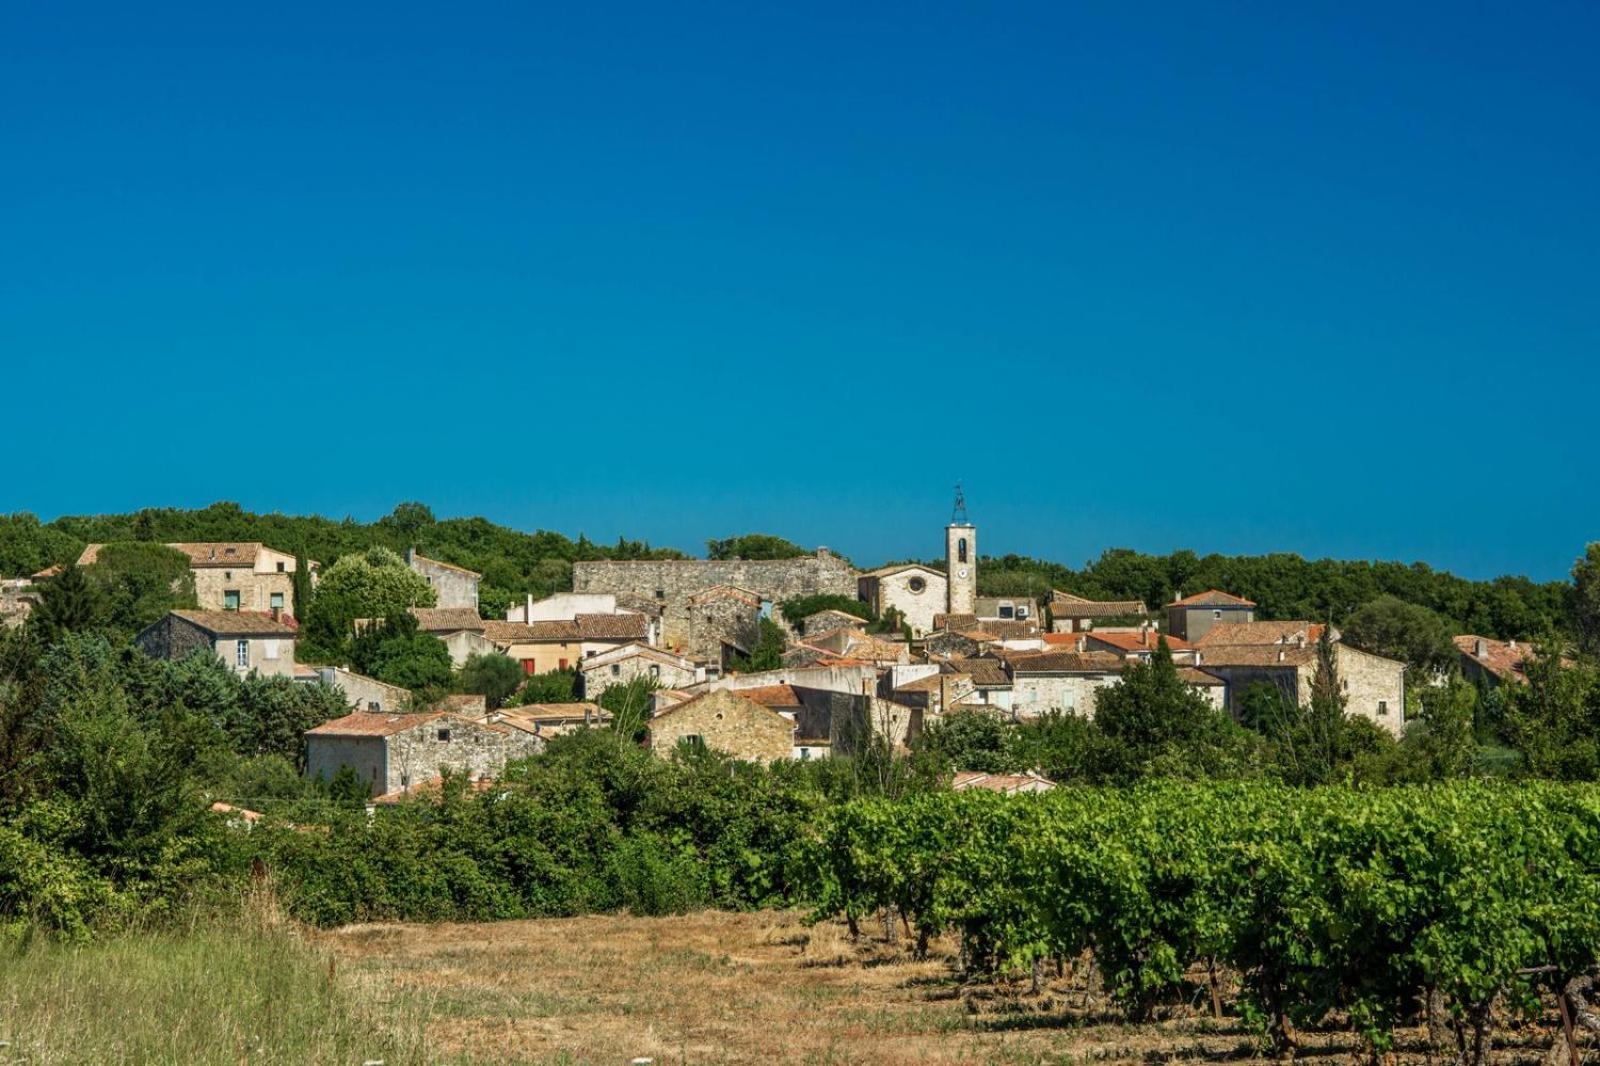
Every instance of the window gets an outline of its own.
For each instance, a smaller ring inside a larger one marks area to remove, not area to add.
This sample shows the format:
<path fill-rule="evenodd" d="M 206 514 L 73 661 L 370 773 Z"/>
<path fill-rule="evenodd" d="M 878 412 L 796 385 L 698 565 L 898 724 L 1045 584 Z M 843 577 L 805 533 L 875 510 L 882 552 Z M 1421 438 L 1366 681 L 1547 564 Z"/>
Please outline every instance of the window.
<path fill-rule="evenodd" d="M 958 538 L 957 549 L 958 562 L 963 563 L 968 563 L 968 542 L 966 537 Z"/>
<path fill-rule="evenodd" d="M 241 639 L 236 641 L 236 665 L 246 668 L 249 664 L 249 641 L 246 639 Z"/>
<path fill-rule="evenodd" d="M 279 641 L 276 639 L 268 639 L 263 641 L 264 659 L 276 661 L 279 657 Z"/>
<path fill-rule="evenodd" d="M 241 594 L 239 590 L 225 590 L 224 595 L 224 610 L 236 611 L 240 609 L 241 603 Z"/>
<path fill-rule="evenodd" d="M 367 709 L 369 713 L 381 713 L 381 705 L 379 701 L 369 700 L 367 704 Z"/>
<path fill-rule="evenodd" d="M 284 561 L 279 561 L 276 565 L 277 572 L 282 573 L 286 571 L 286 565 Z"/>
<path fill-rule="evenodd" d="M 1388 705 L 1387 701 L 1379 701 L 1378 706 L 1378 716 L 1387 716 L 1389 712 L 1388 709 Z"/>
<path fill-rule="evenodd" d="M 665 589 L 656 588 L 654 592 L 654 598 L 658 600 L 665 600 Z"/>
<path fill-rule="evenodd" d="M 908 580 L 907 586 L 910 591 L 915 594 L 921 594 L 926 588 L 926 580 L 920 576 L 914 576 Z"/>
<path fill-rule="evenodd" d="M 569 661 L 564 658 L 558 659 L 558 668 L 562 670 L 568 669 Z"/>
<path fill-rule="evenodd" d="M 441 742 L 449 742 L 451 739 L 451 730 L 448 728 L 440 728 L 437 732 L 437 739 Z"/>
<path fill-rule="evenodd" d="M 651 678 L 656 679 L 660 677 L 660 669 L 659 665 L 650 665 L 649 672 Z"/>
<path fill-rule="evenodd" d="M 522 669 L 525 676 L 531 676 L 535 674 L 536 662 L 532 659 L 523 659 L 521 662 Z"/>
<path fill-rule="evenodd" d="M 612 664 L 610 667 L 610 672 L 612 676 L 620 676 L 620 664 Z"/>
<path fill-rule="evenodd" d="M 1009 603 L 1003 603 L 998 606 L 998 617 L 1001 619 L 1014 619 L 1016 614 L 1014 606 Z"/>
<path fill-rule="evenodd" d="M 1213 620 L 1222 620 L 1222 610 L 1213 610 Z"/>
<path fill-rule="evenodd" d="M 705 746 L 702 736 L 697 734 L 690 734 L 682 737 L 681 743 L 691 750 L 700 751 L 704 750 Z"/>
<path fill-rule="evenodd" d="M 270 608 L 274 610 L 281 610 L 285 604 L 285 598 L 283 592 L 275 592 L 270 594 L 269 601 Z"/>
<path fill-rule="evenodd" d="M 803 747 L 799 751 L 799 758 L 802 760 L 809 760 L 810 756 L 810 749 Z"/>

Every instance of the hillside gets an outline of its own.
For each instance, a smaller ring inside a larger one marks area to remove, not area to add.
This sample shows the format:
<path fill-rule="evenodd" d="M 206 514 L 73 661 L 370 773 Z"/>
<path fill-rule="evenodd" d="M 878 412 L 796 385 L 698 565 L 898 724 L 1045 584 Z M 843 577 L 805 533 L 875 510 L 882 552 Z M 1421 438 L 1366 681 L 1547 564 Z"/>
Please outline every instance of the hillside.
<path fill-rule="evenodd" d="M 1286 553 L 1251 556 L 1200 555 L 1186 550 L 1162 556 L 1113 547 L 1079 569 L 1055 562 L 1014 555 L 983 558 L 979 590 L 988 595 L 1046 595 L 1052 587 L 1098 599 L 1137 599 L 1156 607 L 1183 592 L 1219 587 L 1257 602 L 1261 618 L 1343 619 L 1362 605 L 1387 594 L 1434 610 L 1457 630 L 1510 639 L 1534 638 L 1550 628 L 1566 630 L 1573 586 L 1560 582 L 1538 583 L 1516 575 L 1476 582 L 1419 563 L 1313 560 Z M 378 521 L 246 512 L 235 503 L 221 502 L 196 510 L 156 508 L 125 514 L 64 516 L 44 524 L 26 511 L 0 517 L 0 576 L 24 575 L 75 558 L 86 542 L 126 541 L 254 540 L 326 563 L 348 552 L 382 545 L 399 551 L 411 546 L 426 554 L 482 573 L 484 613 L 494 615 L 525 594 L 543 595 L 571 587 L 571 564 L 577 560 L 689 558 L 683 551 L 625 538 L 609 546 L 547 530 L 519 531 L 478 517 L 438 519 L 424 503 L 404 503 Z"/>

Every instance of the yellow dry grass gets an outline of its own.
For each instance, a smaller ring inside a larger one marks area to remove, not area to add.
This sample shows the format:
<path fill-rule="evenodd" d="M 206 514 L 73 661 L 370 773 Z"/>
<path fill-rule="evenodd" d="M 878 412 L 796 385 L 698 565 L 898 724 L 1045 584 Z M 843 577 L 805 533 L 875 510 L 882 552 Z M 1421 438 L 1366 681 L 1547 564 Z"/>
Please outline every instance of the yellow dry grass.
<path fill-rule="evenodd" d="M 642 919 L 623 915 L 468 925 L 362 925 L 320 934 L 322 945 L 339 959 L 342 978 L 372 1008 L 423 1026 L 429 1059 L 465 1063 L 690 1063 L 1096 1063 L 1237 1062 L 1261 1058 L 1257 1037 L 1234 1016 L 1212 1019 L 1205 975 L 1196 971 L 1191 1001 L 1163 1008 L 1151 1023 L 1129 1024 L 1098 994 L 1098 983 L 1083 972 L 1048 973 L 1036 992 L 1025 974 L 1011 980 L 963 982 L 949 944 L 936 942 L 927 961 L 912 960 L 906 942 L 888 943 L 880 926 L 852 942 L 841 922 L 807 926 L 798 913 L 709 913 Z M 1494 1063 L 1565 1066 L 1552 1011 L 1542 1023 L 1514 1023 L 1498 1032 Z M 1301 1033 L 1296 1061 L 1339 1065 L 1374 1062 L 1373 1052 L 1341 1025 Z M 1397 1032 L 1397 1049 L 1376 1057 L 1386 1065 L 1446 1061 L 1430 1053 L 1425 1030 Z"/>
<path fill-rule="evenodd" d="M 1231 1021 L 1218 1023 L 1196 1016 L 1132 1027 L 1107 1018 L 1068 975 L 1032 994 L 1029 980 L 963 985 L 943 944 L 920 963 L 878 934 L 853 943 L 840 923 L 807 927 L 796 913 L 705 913 L 669 918 L 611 916 L 469 925 L 363 925 L 325 933 L 325 941 L 364 997 L 425 1018 L 431 1049 L 443 1056 L 486 1062 L 626 1063 L 644 1057 L 657 1063 L 835 1063 L 1120 1062 L 1167 1058 L 1251 1058 L 1251 1037 Z"/>

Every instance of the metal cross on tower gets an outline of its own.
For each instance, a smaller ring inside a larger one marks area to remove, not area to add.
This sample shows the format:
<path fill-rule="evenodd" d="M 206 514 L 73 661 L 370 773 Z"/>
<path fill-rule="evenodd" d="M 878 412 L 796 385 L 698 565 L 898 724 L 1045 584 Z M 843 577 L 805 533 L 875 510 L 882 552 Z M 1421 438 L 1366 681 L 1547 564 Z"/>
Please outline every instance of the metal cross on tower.
<path fill-rule="evenodd" d="M 951 524 L 965 525 L 969 523 L 962 485 L 958 480 L 955 486 L 955 501 L 952 515 Z"/>

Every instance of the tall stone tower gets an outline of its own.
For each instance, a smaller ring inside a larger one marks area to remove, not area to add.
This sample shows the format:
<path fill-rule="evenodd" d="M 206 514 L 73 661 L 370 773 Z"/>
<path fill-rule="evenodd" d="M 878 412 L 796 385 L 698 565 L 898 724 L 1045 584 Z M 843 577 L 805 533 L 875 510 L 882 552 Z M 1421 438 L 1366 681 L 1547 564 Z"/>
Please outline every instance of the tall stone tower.
<path fill-rule="evenodd" d="M 969 522 L 962 490 L 958 482 L 951 523 L 946 527 L 946 556 L 948 587 L 948 612 L 954 614 L 976 614 L 977 566 L 976 527 Z"/>

